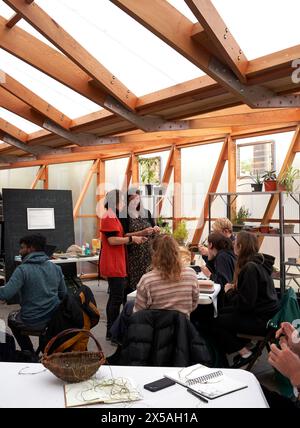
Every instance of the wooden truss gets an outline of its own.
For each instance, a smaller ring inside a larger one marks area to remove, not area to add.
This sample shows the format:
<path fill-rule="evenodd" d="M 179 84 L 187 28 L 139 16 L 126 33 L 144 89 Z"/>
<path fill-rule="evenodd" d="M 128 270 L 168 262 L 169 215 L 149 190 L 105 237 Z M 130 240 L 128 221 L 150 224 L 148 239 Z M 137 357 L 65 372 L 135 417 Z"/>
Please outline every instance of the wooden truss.
<path fill-rule="evenodd" d="M 74 218 L 80 218 L 79 210 L 92 178 L 97 175 L 97 204 L 104 197 L 105 161 L 122 157 L 128 157 L 128 164 L 124 180 L 123 191 L 131 184 L 138 183 L 138 155 L 166 150 L 171 150 L 162 182 L 166 188 L 173 172 L 175 183 L 181 183 L 181 149 L 190 146 L 224 142 L 210 186 L 209 191 L 216 191 L 225 164 L 228 160 L 228 191 L 236 192 L 236 151 L 235 140 L 241 137 L 296 130 L 296 134 L 281 173 L 292 163 L 295 153 L 299 151 L 300 97 L 300 84 L 292 81 L 293 61 L 300 58 L 300 45 L 249 61 L 228 27 L 210 0 L 184 0 L 199 22 L 194 24 L 166 0 L 110 0 L 117 6 L 200 69 L 207 75 L 138 98 L 117 77 L 113 72 L 108 70 L 61 27 L 40 7 L 32 0 L 3 0 L 15 13 L 10 19 L 0 18 L 0 48 L 23 61 L 102 107 L 102 110 L 73 120 L 9 75 L 4 70 L 0 70 L 0 106 L 40 127 L 40 131 L 28 134 L 0 117 L 0 169 L 40 166 L 39 172 L 33 183 L 33 189 L 41 179 L 48 188 L 48 165 L 67 162 L 74 162 L 92 160 L 93 164 L 74 209 Z M 16 25 L 21 19 L 25 20 L 57 48 L 52 48 Z M 206 197 L 201 218 L 193 239 L 194 243 L 199 241 L 207 217 L 208 201 Z M 175 192 L 174 201 L 174 224 L 181 218 L 181 191 Z M 277 202 L 275 196 L 270 202 L 263 221 L 267 223 L 272 217 Z M 163 205 L 163 197 L 159 204 L 159 212 Z"/>

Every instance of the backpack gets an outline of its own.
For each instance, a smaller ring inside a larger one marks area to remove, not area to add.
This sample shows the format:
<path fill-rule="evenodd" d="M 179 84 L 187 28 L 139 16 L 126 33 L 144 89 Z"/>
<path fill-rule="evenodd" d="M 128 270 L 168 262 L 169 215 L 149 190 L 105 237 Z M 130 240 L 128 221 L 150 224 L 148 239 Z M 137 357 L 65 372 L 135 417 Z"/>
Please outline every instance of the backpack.
<path fill-rule="evenodd" d="M 44 333 L 40 339 L 40 349 L 44 351 L 46 344 L 54 337 L 62 331 L 72 328 L 76 328 L 89 330 L 97 325 L 100 319 L 100 315 L 96 303 L 94 296 L 90 288 L 85 285 L 81 285 L 72 296 L 69 292 L 63 300 L 54 314 Z M 71 333 L 57 340 L 51 347 L 48 352 L 49 355 L 53 353 L 61 352 L 82 351 L 86 351 L 89 338 L 83 333 Z"/>
<path fill-rule="evenodd" d="M 0 332 L 0 362 L 15 362 L 16 360 L 16 348 L 15 341 L 13 336 L 7 333 L 4 333 Z"/>

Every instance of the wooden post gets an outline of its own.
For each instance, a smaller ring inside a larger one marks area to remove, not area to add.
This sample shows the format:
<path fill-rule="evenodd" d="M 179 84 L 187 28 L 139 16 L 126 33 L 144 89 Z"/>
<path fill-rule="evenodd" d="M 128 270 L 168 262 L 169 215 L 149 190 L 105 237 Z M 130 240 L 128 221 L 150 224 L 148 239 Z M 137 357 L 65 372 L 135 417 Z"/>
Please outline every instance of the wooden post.
<path fill-rule="evenodd" d="M 128 160 L 128 162 L 127 166 L 123 183 L 122 187 L 122 191 L 125 193 L 127 192 L 129 187 L 132 176 L 132 156 L 130 156 Z"/>
<path fill-rule="evenodd" d="M 300 142 L 300 124 L 297 127 L 292 141 L 286 156 L 279 174 L 277 179 L 280 180 L 286 171 L 292 164 L 295 158 L 296 154 L 298 150 L 298 145 Z M 263 225 L 268 225 L 271 221 L 275 211 L 279 198 L 277 194 L 271 196 L 261 223 Z M 260 236 L 258 240 L 259 240 L 259 246 L 261 246 L 264 240 L 264 236 Z"/>
<path fill-rule="evenodd" d="M 100 161 L 100 159 L 96 159 L 93 163 L 92 167 L 91 167 L 83 187 L 78 199 L 76 203 L 74 208 L 73 213 L 74 220 L 76 220 L 81 206 L 84 198 L 88 189 L 92 179 L 95 173 L 97 173 Z"/>
<path fill-rule="evenodd" d="M 106 177 L 105 170 L 105 161 L 101 160 L 99 160 L 97 171 L 97 179 L 96 200 L 96 207 L 97 229 L 97 233 L 98 233 L 100 229 L 101 215 L 101 209 L 102 207 L 100 205 L 105 196 L 105 181 Z"/>
<path fill-rule="evenodd" d="M 199 219 L 197 227 L 192 240 L 193 245 L 197 245 L 199 242 L 203 232 L 206 222 L 206 218 L 208 217 L 209 207 L 209 198 L 208 193 L 216 192 L 221 178 L 228 155 L 228 138 L 224 141 L 219 158 L 209 187 L 208 192 L 205 199 L 203 209 Z"/>
<path fill-rule="evenodd" d="M 139 166 L 138 157 L 134 154 L 131 155 L 132 169 L 132 185 L 138 187 L 139 185 Z"/>
<path fill-rule="evenodd" d="M 48 181 L 48 166 L 46 165 L 42 165 L 44 166 L 41 166 L 31 186 L 30 185 L 30 189 L 35 189 L 39 181 L 43 181 L 43 187 L 45 190 L 48 189 L 49 184 Z"/>
<path fill-rule="evenodd" d="M 235 141 L 232 140 L 231 136 L 228 136 L 227 140 L 228 144 L 228 192 L 233 193 L 235 193 L 237 188 L 236 186 L 237 178 L 237 162 L 236 155 L 237 157 L 236 149 L 236 145 Z M 230 213 L 230 220 L 234 219 L 236 215 L 236 202 L 233 202 L 231 206 Z"/>
<path fill-rule="evenodd" d="M 174 145 L 170 151 L 166 167 L 164 173 L 162 181 L 162 186 L 164 190 L 164 191 L 166 195 L 168 185 L 169 185 L 170 180 L 174 166 L 174 151 L 175 147 Z M 160 200 L 158 206 L 158 214 L 160 215 L 162 210 L 164 199 L 164 195 Z"/>
<path fill-rule="evenodd" d="M 175 147 L 173 156 L 174 162 L 174 195 L 173 218 L 173 230 L 175 230 L 181 218 L 181 212 L 182 198 L 181 193 L 182 189 L 181 168 L 181 149 L 176 148 Z"/>

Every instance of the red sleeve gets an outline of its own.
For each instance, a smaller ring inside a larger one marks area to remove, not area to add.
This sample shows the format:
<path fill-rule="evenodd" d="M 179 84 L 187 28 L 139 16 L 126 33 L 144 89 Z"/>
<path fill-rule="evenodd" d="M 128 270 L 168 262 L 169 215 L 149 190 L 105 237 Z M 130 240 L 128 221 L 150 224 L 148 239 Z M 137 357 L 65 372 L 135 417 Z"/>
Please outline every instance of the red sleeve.
<path fill-rule="evenodd" d="M 101 219 L 100 231 L 103 233 L 108 232 L 118 232 L 120 228 L 118 226 L 117 220 L 116 218 L 112 218 L 108 216 Z"/>

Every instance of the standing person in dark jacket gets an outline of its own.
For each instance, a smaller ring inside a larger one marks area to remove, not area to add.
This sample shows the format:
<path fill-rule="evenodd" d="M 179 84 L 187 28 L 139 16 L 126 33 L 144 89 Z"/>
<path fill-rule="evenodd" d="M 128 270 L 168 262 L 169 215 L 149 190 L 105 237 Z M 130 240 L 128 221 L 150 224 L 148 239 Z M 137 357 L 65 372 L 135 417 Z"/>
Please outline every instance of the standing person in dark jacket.
<path fill-rule="evenodd" d="M 29 337 L 21 334 L 22 330 L 32 331 L 44 329 L 53 316 L 61 301 L 67 293 L 67 290 L 61 268 L 51 262 L 45 252 L 46 238 L 41 235 L 33 235 L 24 237 L 20 241 L 20 254 L 22 258 L 22 264 L 18 266 L 5 286 L 0 288 L 0 300 L 9 300 L 17 294 L 20 294 L 20 302 L 21 310 L 12 312 L 8 315 L 8 325 L 11 329 L 21 349 L 32 352 L 34 351 L 32 343 Z"/>
<path fill-rule="evenodd" d="M 252 353 L 237 336 L 238 333 L 252 334 L 257 335 L 266 335 L 267 322 L 272 318 L 279 309 L 279 304 L 273 281 L 271 276 L 274 262 L 274 257 L 258 253 L 259 248 L 257 238 L 252 234 L 242 231 L 237 236 L 234 247 L 235 254 L 238 256 L 237 261 L 234 278 L 234 284 L 225 284 L 226 302 L 226 306 L 216 321 L 216 331 L 218 340 L 223 350 L 228 354 L 238 352 L 238 354 L 234 361 L 234 367 L 238 368 L 247 364 L 252 359 Z"/>
<path fill-rule="evenodd" d="M 218 308 L 220 309 L 224 304 L 225 291 L 224 290 L 227 283 L 233 282 L 236 261 L 236 257 L 233 250 L 233 246 L 232 241 L 220 233 L 211 233 L 208 238 L 208 259 L 210 267 L 210 270 L 207 275 L 214 283 L 221 285 L 221 291 L 218 296 Z"/>

